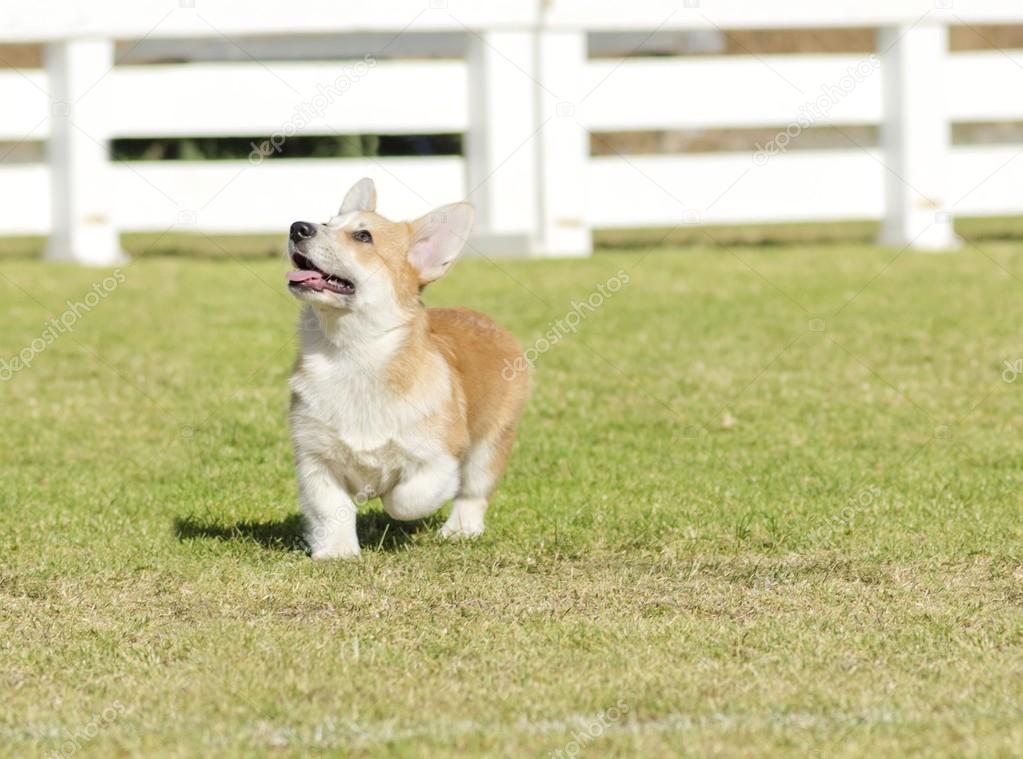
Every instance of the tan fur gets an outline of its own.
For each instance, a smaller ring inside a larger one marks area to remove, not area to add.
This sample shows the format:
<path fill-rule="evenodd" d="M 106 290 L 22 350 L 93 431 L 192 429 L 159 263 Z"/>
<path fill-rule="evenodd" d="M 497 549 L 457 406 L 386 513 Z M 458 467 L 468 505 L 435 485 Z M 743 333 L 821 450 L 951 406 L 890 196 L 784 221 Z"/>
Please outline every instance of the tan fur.
<path fill-rule="evenodd" d="M 465 424 L 471 441 L 501 438 L 508 429 L 515 430 L 528 390 L 528 374 L 519 372 L 509 381 L 502 376 L 502 368 L 511 365 L 522 355 L 522 350 L 514 337 L 483 314 L 463 308 L 435 308 L 427 311 L 431 336 L 460 381 L 466 400 L 466 413 Z"/>
<path fill-rule="evenodd" d="M 502 368 L 515 365 L 523 351 L 512 335 L 481 313 L 464 308 L 433 308 L 420 310 L 413 322 L 414 326 L 404 346 L 388 367 L 388 383 L 396 395 L 413 394 L 415 388 L 429 382 L 421 374 L 425 356 L 432 352 L 439 352 L 448 364 L 455 378 L 450 398 L 443 411 L 437 414 L 437 423 L 442 425 L 446 449 L 460 458 L 472 443 L 483 440 L 494 440 L 501 453 L 495 457 L 494 476 L 499 477 L 505 466 L 528 391 L 528 374 L 518 372 L 510 381 L 502 376 Z"/>

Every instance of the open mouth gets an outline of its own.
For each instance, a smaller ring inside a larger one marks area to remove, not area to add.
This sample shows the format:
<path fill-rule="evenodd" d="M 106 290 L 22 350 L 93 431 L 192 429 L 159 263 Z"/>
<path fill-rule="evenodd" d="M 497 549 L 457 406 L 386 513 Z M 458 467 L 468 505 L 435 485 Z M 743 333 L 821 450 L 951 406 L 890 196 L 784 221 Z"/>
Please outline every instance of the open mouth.
<path fill-rule="evenodd" d="M 320 291 L 326 290 L 340 294 L 352 294 L 356 291 L 354 283 L 347 279 L 334 275 L 328 274 L 317 267 L 306 257 L 295 252 L 292 256 L 292 260 L 297 269 L 287 274 L 289 288 L 299 288 Z"/>

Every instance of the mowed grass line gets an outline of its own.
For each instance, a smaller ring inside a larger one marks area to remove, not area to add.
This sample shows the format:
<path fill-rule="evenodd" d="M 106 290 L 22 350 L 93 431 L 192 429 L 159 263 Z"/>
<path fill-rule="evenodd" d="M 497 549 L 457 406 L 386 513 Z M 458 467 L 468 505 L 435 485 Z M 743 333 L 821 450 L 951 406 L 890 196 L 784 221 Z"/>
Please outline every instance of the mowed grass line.
<path fill-rule="evenodd" d="M 372 502 L 360 518 L 364 555 L 358 563 L 312 563 L 302 551 L 285 417 L 296 305 L 284 292 L 282 261 L 142 259 L 123 269 L 124 281 L 0 388 L 5 445 L 0 446 L 0 752 L 10 755 L 187 756 L 209 753 L 298 757 L 319 751 L 358 755 L 537 755 L 579 749 L 580 755 L 1017 754 L 1023 743 L 1023 574 L 1020 490 L 1023 381 L 1005 382 L 1003 363 L 1023 356 L 1023 246 L 994 242 L 942 257 L 855 246 L 612 251 L 575 262 L 465 261 L 425 295 L 429 305 L 463 304 L 492 314 L 530 346 L 613 277 L 630 280 L 537 357 L 533 393 L 508 474 L 496 495 L 482 540 L 453 546 L 434 538 L 441 517 L 414 525 L 389 522 Z M 10 360 L 108 272 L 23 261 L 0 263 L 0 358 Z"/>

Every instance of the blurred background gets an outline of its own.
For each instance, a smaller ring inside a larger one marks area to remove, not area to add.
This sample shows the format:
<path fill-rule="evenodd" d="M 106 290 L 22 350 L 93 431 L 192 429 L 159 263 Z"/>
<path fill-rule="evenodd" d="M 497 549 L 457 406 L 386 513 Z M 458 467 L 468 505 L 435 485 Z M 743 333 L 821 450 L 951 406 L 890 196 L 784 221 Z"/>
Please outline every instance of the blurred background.
<path fill-rule="evenodd" d="M 377 180 L 384 214 L 406 217 L 463 196 L 477 204 L 480 222 L 469 253 L 497 256 L 586 256 L 598 245 L 640 246 L 699 238 L 705 233 L 740 241 L 857 239 L 935 251 L 957 247 L 960 235 L 1018 237 L 1023 200 L 1023 8 L 1007 2 L 941 0 L 840 3 L 641 0 L 627 4 L 573 0 L 474 3 L 451 0 L 352 2 L 249 3 L 244 12 L 221 0 L 6 1 L 0 11 L 0 250 L 100 265 L 124 260 L 124 253 L 278 249 L 281 232 L 295 218 L 327 218 L 351 183 L 363 175 Z"/>

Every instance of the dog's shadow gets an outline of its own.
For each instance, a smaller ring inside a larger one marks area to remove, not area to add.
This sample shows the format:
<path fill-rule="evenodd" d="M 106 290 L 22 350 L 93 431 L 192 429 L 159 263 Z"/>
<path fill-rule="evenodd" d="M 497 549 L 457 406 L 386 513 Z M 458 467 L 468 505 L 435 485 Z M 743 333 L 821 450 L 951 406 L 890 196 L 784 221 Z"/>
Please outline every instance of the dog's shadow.
<path fill-rule="evenodd" d="M 304 524 L 300 515 L 294 514 L 278 520 L 228 522 L 209 518 L 190 516 L 176 518 L 173 526 L 178 540 L 206 539 L 222 541 L 254 542 L 266 549 L 285 552 L 309 552 L 309 547 L 304 537 Z M 357 514 L 357 529 L 361 546 L 365 550 L 395 551 L 403 549 L 416 533 L 429 529 L 437 521 L 435 517 L 413 522 L 397 522 L 378 510 Z"/>

